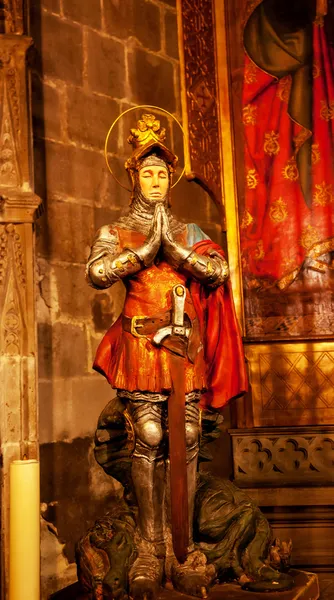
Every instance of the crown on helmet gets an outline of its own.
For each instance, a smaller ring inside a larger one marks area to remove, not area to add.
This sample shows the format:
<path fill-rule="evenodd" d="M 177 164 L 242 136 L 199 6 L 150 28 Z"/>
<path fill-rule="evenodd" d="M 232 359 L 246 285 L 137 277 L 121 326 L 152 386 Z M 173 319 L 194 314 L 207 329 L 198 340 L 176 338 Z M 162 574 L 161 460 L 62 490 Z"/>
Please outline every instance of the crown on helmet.
<path fill-rule="evenodd" d="M 141 119 L 137 123 L 137 128 L 130 129 L 130 135 L 127 141 L 134 148 L 131 157 L 126 161 L 125 166 L 131 177 L 132 181 L 134 172 L 140 168 L 142 160 L 149 155 L 154 154 L 165 162 L 169 170 L 170 174 L 174 173 L 178 162 L 178 157 L 165 146 L 164 142 L 166 138 L 166 129 L 161 126 L 160 122 L 154 114 L 143 114 Z"/>

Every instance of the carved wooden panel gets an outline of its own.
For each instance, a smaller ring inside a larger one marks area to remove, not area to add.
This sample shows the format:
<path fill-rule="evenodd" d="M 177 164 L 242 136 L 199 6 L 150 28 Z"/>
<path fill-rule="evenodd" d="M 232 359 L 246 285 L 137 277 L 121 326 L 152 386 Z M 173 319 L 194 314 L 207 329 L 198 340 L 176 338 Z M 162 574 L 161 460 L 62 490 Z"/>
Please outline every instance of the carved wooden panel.
<path fill-rule="evenodd" d="M 262 344 L 246 346 L 246 356 L 249 363 L 252 405 L 255 427 L 264 426 L 285 426 L 309 424 L 330 424 L 334 422 L 334 341 L 329 341 L 310 343 Z"/>
<path fill-rule="evenodd" d="M 263 485 L 270 486 L 325 484 L 334 484 L 334 473 L 333 469 L 334 453 L 334 427 L 306 427 L 308 428 L 283 429 L 275 428 L 275 430 L 266 429 L 256 430 L 232 431 L 233 449 L 234 475 L 236 483 L 245 486 Z"/>
<path fill-rule="evenodd" d="M 178 16 L 180 33 L 181 71 L 181 78 L 183 98 L 183 117 L 187 122 L 186 139 L 187 143 L 186 154 L 186 174 L 188 179 L 197 179 L 214 198 L 219 205 L 221 201 L 221 175 L 219 141 L 219 133 L 215 55 L 215 36 L 212 0 L 178 0 Z"/>
<path fill-rule="evenodd" d="M 10 34 L 23 34 L 24 30 L 24 9 L 23 0 L 3 0 L 3 9 L 5 24 L 5 33 Z"/>

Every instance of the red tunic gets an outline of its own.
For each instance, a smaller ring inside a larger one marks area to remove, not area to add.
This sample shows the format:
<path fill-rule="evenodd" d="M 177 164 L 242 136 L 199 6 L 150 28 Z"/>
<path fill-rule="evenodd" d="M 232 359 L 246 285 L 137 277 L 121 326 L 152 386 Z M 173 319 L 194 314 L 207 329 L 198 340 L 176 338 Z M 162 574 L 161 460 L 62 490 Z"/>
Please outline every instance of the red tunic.
<path fill-rule="evenodd" d="M 178 282 L 187 288 L 186 304 L 185 311 L 191 319 L 199 318 L 204 348 L 198 353 L 194 365 L 186 358 L 184 359 L 185 389 L 187 393 L 193 390 L 207 390 L 203 396 L 202 405 L 218 409 L 225 405 L 229 399 L 247 391 L 247 380 L 241 339 L 237 323 L 229 284 L 211 291 L 192 280 L 187 280 L 185 276 L 163 261 L 139 272 L 124 281 L 127 291 L 123 314 L 128 317 L 139 316 L 154 316 L 171 308 L 171 290 Z M 102 373 L 114 388 L 135 391 L 165 392 L 171 390 L 170 361 L 171 354 L 167 349 L 156 347 L 149 341 L 150 335 L 144 338 L 136 337 L 122 329 L 122 315 L 108 331 L 98 348 L 93 368 Z M 145 237 L 138 232 L 118 229 L 121 247 L 135 248 L 143 244 Z M 193 249 L 199 253 L 207 254 L 213 250 L 223 253 L 220 247 L 209 240 L 195 244 Z M 185 245 L 185 239 L 179 236 L 178 240 Z"/>
<path fill-rule="evenodd" d="M 162 392 L 171 390 L 170 363 L 171 354 L 167 349 L 154 346 L 151 341 L 154 334 L 144 337 L 136 337 L 123 330 L 120 322 L 111 327 L 119 330 L 112 353 L 109 351 L 108 369 L 103 371 L 112 387 L 132 391 L 137 390 L 155 392 Z M 176 284 L 188 285 L 186 276 L 175 270 L 165 261 L 161 261 L 125 280 L 126 296 L 123 312 L 124 316 L 131 318 L 135 316 L 150 317 L 166 312 L 172 308 L 172 289 Z M 206 364 L 204 360 L 204 353 L 203 348 L 198 352 L 194 365 L 186 357 L 184 361 L 186 393 L 195 390 L 203 390 L 206 386 Z M 118 233 L 121 248 L 128 247 L 135 248 L 141 246 L 145 240 L 145 236 L 138 232 L 116 228 Z M 186 295 L 185 311 L 192 321 L 197 317 L 188 287 Z M 178 235 L 178 241 L 186 245 L 185 235 Z M 99 347 L 97 358 L 94 365 L 99 371 L 98 364 Z"/>

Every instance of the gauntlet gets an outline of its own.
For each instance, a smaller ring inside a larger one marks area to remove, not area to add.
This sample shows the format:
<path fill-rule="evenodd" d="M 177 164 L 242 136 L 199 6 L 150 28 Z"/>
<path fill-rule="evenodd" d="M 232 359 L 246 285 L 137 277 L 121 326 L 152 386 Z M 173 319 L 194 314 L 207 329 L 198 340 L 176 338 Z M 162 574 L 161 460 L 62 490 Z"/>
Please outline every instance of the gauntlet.
<path fill-rule="evenodd" d="M 229 275 L 229 268 L 226 260 L 222 256 L 215 252 L 211 252 L 209 256 L 200 255 L 193 251 L 189 254 L 184 262 L 180 265 L 180 269 L 191 275 L 201 283 L 212 289 L 214 289 L 220 286 L 225 282 Z"/>
<path fill-rule="evenodd" d="M 209 256 L 200 255 L 190 249 L 184 247 L 175 241 L 170 229 L 168 218 L 164 210 L 162 210 L 162 240 L 164 253 L 168 261 L 173 267 L 184 271 L 201 283 L 212 289 L 216 288 L 223 284 L 229 275 L 229 270 L 227 262 L 219 253 L 212 251 Z"/>
<path fill-rule="evenodd" d="M 87 264 L 86 275 L 88 283 L 93 287 L 100 289 L 108 288 L 116 282 L 134 274 L 153 263 L 161 244 L 161 208 L 158 204 L 156 207 L 151 227 L 146 240 L 143 245 L 135 249 L 124 248 L 120 251 L 118 237 L 115 231 L 106 226 L 101 228 L 98 233 L 92 248 L 91 254 Z"/>

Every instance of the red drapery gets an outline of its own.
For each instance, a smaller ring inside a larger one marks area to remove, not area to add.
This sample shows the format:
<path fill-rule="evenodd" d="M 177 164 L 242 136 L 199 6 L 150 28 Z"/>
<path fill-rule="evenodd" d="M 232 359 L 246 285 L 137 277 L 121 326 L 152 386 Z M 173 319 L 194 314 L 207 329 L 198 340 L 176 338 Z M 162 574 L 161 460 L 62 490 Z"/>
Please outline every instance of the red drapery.
<path fill-rule="evenodd" d="M 309 265 L 320 271 L 323 267 L 320 257 L 334 249 L 334 228 L 333 215 L 334 193 L 333 155 L 334 104 L 334 52 L 327 42 L 322 20 L 318 19 L 313 25 L 313 69 L 312 96 L 312 131 L 308 130 L 289 116 L 288 108 L 292 79 L 291 74 L 277 79 L 260 68 L 245 54 L 243 97 L 243 117 L 245 136 L 245 204 L 240 223 L 244 279 L 248 289 L 267 288 L 277 284 L 282 290 L 295 280 L 306 258 Z M 297 162 L 298 152 L 309 137 L 312 141 L 311 203 L 306 203 L 301 187 Z"/>

